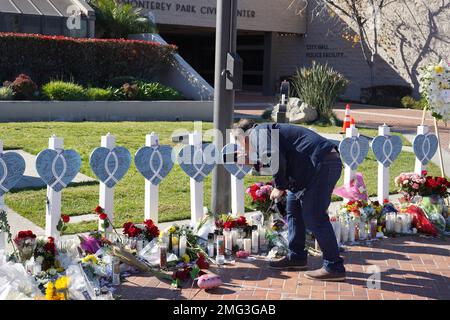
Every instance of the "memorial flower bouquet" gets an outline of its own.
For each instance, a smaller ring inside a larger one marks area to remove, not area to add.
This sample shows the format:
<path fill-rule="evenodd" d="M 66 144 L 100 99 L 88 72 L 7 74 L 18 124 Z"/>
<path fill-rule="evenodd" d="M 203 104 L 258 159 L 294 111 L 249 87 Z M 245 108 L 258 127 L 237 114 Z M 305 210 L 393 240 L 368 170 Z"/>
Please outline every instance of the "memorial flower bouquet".
<path fill-rule="evenodd" d="M 218 230 L 222 231 L 225 229 L 243 229 L 247 227 L 248 223 L 245 216 L 235 217 L 234 217 L 230 215 L 223 214 L 216 218 L 215 223 L 216 230 Z"/>
<path fill-rule="evenodd" d="M 441 60 L 438 64 L 426 66 L 422 68 L 421 67 L 419 80 L 420 82 L 420 92 L 427 101 L 428 102 L 428 106 L 432 112 L 433 117 L 446 121 L 450 120 L 450 65 L 443 60 Z"/>
<path fill-rule="evenodd" d="M 45 296 L 46 300 L 67 300 L 68 298 L 69 278 L 65 276 L 61 276 L 54 282 L 48 282 L 46 288 L 45 292 Z"/>
<path fill-rule="evenodd" d="M 399 192 L 403 194 L 403 195 L 407 201 L 411 201 L 415 196 L 419 196 L 423 194 L 425 186 L 427 180 L 425 176 L 414 173 L 402 173 L 396 177 L 394 181 L 397 187 L 399 187 Z"/>
<path fill-rule="evenodd" d="M 87 236 L 79 236 L 80 243 L 80 247 L 84 252 L 86 255 L 89 254 L 94 254 L 99 250 L 102 248 L 108 248 L 112 243 L 101 234 L 101 233 L 97 231 L 91 233 Z"/>
<path fill-rule="evenodd" d="M 56 268 L 57 270 L 60 266 L 56 258 L 57 256 L 57 250 L 54 237 L 49 237 L 46 239 L 38 239 L 36 245 L 34 253 L 34 262 L 40 264 L 43 271 L 46 271 L 51 268 Z"/>
<path fill-rule="evenodd" d="M 36 235 L 30 230 L 26 230 L 28 231 L 19 231 L 19 232 L 14 239 L 14 243 L 18 251 L 21 262 L 23 263 L 28 260 L 32 257 L 36 246 Z"/>
<path fill-rule="evenodd" d="M 248 189 L 247 187 L 246 193 L 251 197 L 252 203 L 256 209 L 264 213 L 268 211 L 271 204 L 270 196 L 273 189 L 273 184 L 270 182 L 266 183 L 260 182 L 252 184 Z"/>
<path fill-rule="evenodd" d="M 154 223 L 151 219 L 149 219 L 138 225 L 132 222 L 128 222 L 123 225 L 123 234 L 131 238 L 137 238 L 142 240 L 151 241 L 159 236 L 160 232 L 158 227 Z"/>

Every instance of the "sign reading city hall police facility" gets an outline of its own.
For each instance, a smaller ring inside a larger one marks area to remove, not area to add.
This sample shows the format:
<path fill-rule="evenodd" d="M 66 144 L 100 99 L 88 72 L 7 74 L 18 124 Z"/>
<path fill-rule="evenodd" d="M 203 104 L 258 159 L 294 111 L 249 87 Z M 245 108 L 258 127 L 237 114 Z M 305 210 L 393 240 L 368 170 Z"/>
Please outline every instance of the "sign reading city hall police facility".
<path fill-rule="evenodd" d="M 238 3 L 238 29 L 245 30 L 275 32 L 281 32 L 301 34 L 305 33 L 306 29 L 306 23 L 304 15 L 297 15 L 295 8 L 288 9 L 293 0 L 240 0 Z M 142 15 L 152 15 L 155 19 L 155 24 L 183 25 L 214 28 L 217 10 L 216 7 L 216 0 L 178 0 L 174 1 L 168 0 L 164 1 L 142 0 L 119 0 L 123 3 L 130 3 L 133 7 L 142 9 Z"/>

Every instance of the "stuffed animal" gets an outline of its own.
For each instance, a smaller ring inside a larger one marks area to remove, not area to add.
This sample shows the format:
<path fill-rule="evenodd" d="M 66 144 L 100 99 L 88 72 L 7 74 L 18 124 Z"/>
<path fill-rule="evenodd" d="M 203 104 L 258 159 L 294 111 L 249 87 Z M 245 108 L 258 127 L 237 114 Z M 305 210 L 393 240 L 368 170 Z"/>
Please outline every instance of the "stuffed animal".
<path fill-rule="evenodd" d="M 210 274 L 206 274 L 201 276 L 200 276 L 197 281 L 198 287 L 205 290 L 215 288 L 221 286 L 223 283 L 221 279 L 218 275 Z"/>

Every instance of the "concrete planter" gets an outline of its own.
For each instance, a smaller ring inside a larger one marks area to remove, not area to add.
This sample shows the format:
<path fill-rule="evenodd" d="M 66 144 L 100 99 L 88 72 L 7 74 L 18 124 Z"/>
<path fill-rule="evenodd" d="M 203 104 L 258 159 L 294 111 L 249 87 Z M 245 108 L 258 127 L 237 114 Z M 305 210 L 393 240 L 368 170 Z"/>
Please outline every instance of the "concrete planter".
<path fill-rule="evenodd" d="M 82 121 L 191 121 L 195 120 L 204 121 L 212 121 L 213 117 L 213 101 L 63 101 L 0 101 L 0 122 L 15 122 L 22 121 L 26 122 L 37 121 L 71 121 L 75 122 Z"/>

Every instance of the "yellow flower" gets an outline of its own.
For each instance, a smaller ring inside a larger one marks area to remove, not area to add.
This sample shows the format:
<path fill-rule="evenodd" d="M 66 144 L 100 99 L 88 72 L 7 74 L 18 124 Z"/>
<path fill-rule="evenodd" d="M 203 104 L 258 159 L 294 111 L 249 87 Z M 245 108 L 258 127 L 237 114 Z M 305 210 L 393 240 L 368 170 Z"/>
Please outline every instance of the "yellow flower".
<path fill-rule="evenodd" d="M 52 282 L 48 282 L 45 294 L 46 299 L 49 300 L 53 300 L 53 295 L 54 297 L 55 290 L 54 286 Z"/>
<path fill-rule="evenodd" d="M 185 263 L 189 263 L 190 262 L 190 258 L 189 255 L 185 254 L 182 256 L 182 259 Z"/>
<path fill-rule="evenodd" d="M 62 276 L 56 280 L 55 284 L 55 288 L 59 291 L 67 290 L 69 282 L 69 278 L 65 276 Z"/>
<path fill-rule="evenodd" d="M 435 72 L 439 74 L 443 73 L 444 72 L 444 68 L 440 65 L 436 65 L 438 66 L 435 66 Z"/>
<path fill-rule="evenodd" d="M 162 239 L 164 237 L 164 233 L 165 232 L 161 231 L 160 230 L 159 239 Z"/>
<path fill-rule="evenodd" d="M 171 226 L 169 229 L 169 233 L 172 234 L 176 232 L 176 227 L 175 226 Z"/>
<path fill-rule="evenodd" d="M 91 254 L 89 255 L 85 256 L 87 257 L 82 258 L 82 262 L 85 263 L 92 262 L 94 264 L 98 264 L 98 259 L 95 255 Z"/>

